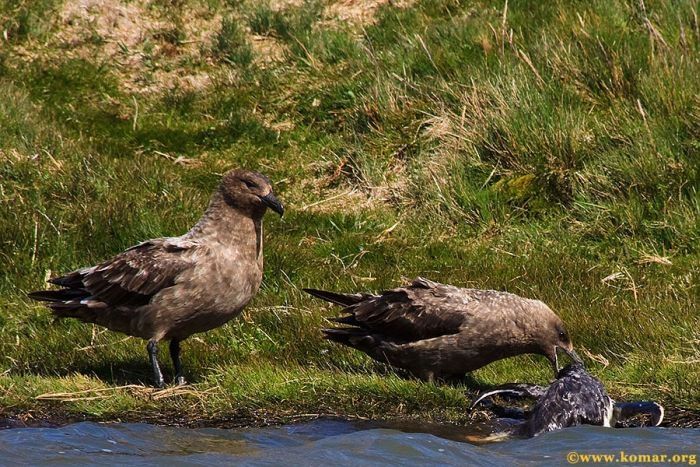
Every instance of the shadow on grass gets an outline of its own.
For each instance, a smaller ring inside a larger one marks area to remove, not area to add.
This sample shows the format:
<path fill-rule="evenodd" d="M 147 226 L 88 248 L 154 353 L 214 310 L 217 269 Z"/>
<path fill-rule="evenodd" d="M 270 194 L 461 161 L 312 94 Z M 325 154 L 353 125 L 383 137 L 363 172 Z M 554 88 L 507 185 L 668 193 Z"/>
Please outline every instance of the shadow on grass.
<path fill-rule="evenodd" d="M 47 366 L 17 373 L 22 376 L 59 377 L 68 377 L 78 375 L 97 379 L 107 385 L 115 386 L 136 385 L 142 385 L 148 387 L 154 387 L 154 378 L 152 368 L 144 351 L 143 359 L 136 355 L 132 358 L 118 360 L 111 362 L 102 361 L 91 363 L 82 362 L 53 368 Z M 169 359 L 161 357 L 159 360 L 166 386 L 173 384 L 175 371 L 169 363 Z M 199 383 L 205 375 L 196 367 L 190 368 L 183 362 L 185 378 L 188 384 Z"/>
<path fill-rule="evenodd" d="M 424 380 L 415 376 L 406 370 L 378 362 L 373 361 L 368 365 L 349 363 L 340 364 L 329 362 L 328 367 L 330 369 L 356 375 L 366 375 L 369 373 L 378 375 L 382 377 L 397 376 L 401 379 L 426 382 Z M 498 385 L 486 383 L 480 379 L 475 377 L 470 372 L 461 377 L 438 378 L 433 382 L 437 386 L 447 386 L 458 390 L 465 389 L 472 391 L 478 392 L 491 389 Z"/>

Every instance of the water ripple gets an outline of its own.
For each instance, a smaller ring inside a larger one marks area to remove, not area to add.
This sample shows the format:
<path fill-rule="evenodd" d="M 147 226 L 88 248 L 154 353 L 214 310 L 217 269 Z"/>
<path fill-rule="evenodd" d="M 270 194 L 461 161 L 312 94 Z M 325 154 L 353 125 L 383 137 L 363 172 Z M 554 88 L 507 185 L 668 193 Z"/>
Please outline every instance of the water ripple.
<path fill-rule="evenodd" d="M 319 420 L 308 423 L 261 429 L 194 429 L 154 426 L 145 424 L 115 424 L 79 423 L 57 428 L 24 428 L 0 430 L 0 457 L 2 464 L 105 465 L 210 465 L 223 462 L 257 466 L 290 465 L 374 465 L 381 464 L 422 465 L 474 465 L 515 464 L 519 465 L 566 464 L 566 456 L 571 450 L 583 454 L 657 454 L 684 454 L 697 456 L 700 444 L 700 429 L 607 429 L 599 427 L 579 427 L 548 434 L 529 440 L 514 440 L 497 443 L 476 445 L 458 441 L 467 432 L 456 429 L 446 435 L 445 430 L 437 430 L 438 436 L 411 428 L 396 429 L 376 428 L 377 424 L 330 420 Z"/>

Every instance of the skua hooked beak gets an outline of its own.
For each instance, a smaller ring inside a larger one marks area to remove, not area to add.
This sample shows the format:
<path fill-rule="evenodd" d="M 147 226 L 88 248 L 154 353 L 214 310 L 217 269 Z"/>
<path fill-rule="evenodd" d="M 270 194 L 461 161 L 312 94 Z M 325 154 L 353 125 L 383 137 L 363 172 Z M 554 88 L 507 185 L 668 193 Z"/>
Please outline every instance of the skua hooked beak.
<path fill-rule="evenodd" d="M 553 365 L 557 374 L 559 373 L 560 369 L 558 359 L 558 351 L 560 350 L 564 352 L 574 363 L 583 364 L 582 360 L 574 350 L 570 350 L 560 346 L 555 346 L 554 351 L 554 360 Z"/>
<path fill-rule="evenodd" d="M 281 218 L 284 213 L 284 207 L 282 203 L 277 198 L 272 191 L 264 196 L 260 197 L 264 205 L 280 215 Z"/>

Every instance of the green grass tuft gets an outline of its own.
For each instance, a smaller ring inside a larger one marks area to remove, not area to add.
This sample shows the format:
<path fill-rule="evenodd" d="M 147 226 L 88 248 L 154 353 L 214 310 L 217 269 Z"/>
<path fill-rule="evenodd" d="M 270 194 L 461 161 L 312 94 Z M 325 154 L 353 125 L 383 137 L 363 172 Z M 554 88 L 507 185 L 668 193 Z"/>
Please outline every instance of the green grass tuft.
<path fill-rule="evenodd" d="M 238 20 L 231 17 L 225 17 L 222 21 L 221 28 L 217 34 L 214 49 L 215 54 L 222 60 L 232 65 L 247 66 L 252 62 L 253 58 L 252 48 L 248 42 L 246 35 Z"/>

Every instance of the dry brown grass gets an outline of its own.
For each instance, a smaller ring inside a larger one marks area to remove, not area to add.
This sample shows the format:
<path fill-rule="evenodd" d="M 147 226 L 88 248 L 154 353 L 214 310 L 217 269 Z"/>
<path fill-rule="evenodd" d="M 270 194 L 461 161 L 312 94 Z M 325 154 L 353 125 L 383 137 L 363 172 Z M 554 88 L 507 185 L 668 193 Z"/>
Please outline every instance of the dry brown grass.
<path fill-rule="evenodd" d="M 64 3 L 50 44 L 44 44 L 37 48 L 84 59 L 108 61 L 116 64 L 115 70 L 120 84 L 125 92 L 140 94 L 156 93 L 175 88 L 190 91 L 198 91 L 212 84 L 208 71 L 181 65 L 185 63 L 197 63 L 206 68 L 209 58 L 206 54 L 222 19 L 201 7 L 188 7 L 186 20 L 177 15 L 166 15 L 147 0 L 130 1 L 70 0 Z"/>
<path fill-rule="evenodd" d="M 376 19 L 376 14 L 380 7 L 387 5 L 398 8 L 408 8 L 415 2 L 412 0 L 341 0 L 329 2 L 324 11 L 324 16 L 329 23 L 349 23 L 362 26 L 374 23 Z"/>

